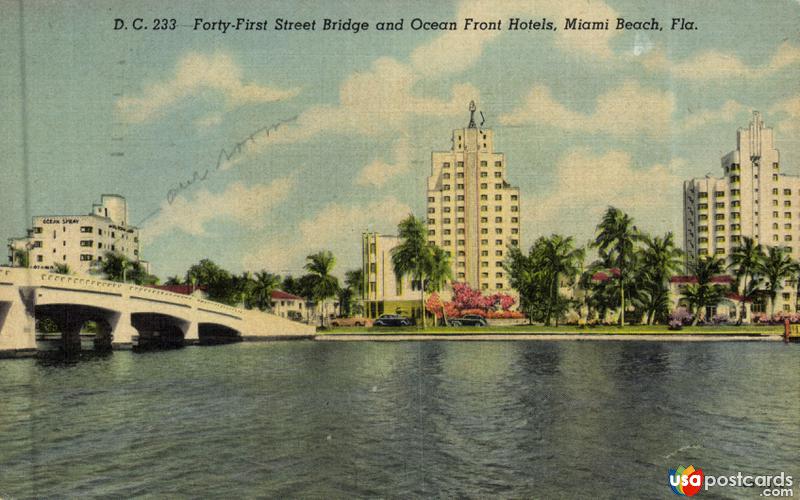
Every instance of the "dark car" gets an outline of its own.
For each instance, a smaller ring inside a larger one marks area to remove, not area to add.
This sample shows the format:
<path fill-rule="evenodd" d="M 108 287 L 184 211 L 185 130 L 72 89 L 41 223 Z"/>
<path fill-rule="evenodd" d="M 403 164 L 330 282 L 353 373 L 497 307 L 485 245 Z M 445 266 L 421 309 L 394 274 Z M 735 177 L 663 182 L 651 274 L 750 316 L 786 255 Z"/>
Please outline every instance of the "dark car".
<path fill-rule="evenodd" d="M 453 326 L 487 326 L 488 324 L 485 318 L 479 315 L 465 315 L 465 316 L 451 320 L 450 323 Z"/>
<path fill-rule="evenodd" d="M 412 320 L 404 316 L 390 314 L 380 315 L 380 317 L 374 321 L 373 326 L 408 326 L 412 325 Z"/>

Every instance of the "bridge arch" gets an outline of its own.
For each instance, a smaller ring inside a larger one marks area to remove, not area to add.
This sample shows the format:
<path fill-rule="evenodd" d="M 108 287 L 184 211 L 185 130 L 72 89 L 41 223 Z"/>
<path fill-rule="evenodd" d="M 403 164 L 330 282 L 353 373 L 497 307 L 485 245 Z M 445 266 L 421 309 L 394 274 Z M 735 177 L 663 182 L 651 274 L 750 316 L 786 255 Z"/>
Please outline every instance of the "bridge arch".
<path fill-rule="evenodd" d="M 222 324 L 209 322 L 202 322 L 198 324 L 198 335 L 200 345 L 215 345 L 232 343 L 242 341 L 242 336 L 240 331 Z"/>
<path fill-rule="evenodd" d="M 136 344 L 137 350 L 165 349 L 182 347 L 186 342 L 191 323 L 189 320 L 168 314 L 151 312 L 136 312 L 131 314 L 131 324 L 139 334 Z"/>
<path fill-rule="evenodd" d="M 64 303 L 50 303 L 35 306 L 35 318 L 40 325 L 45 320 L 49 320 L 56 326 L 57 332 L 60 336 L 59 343 L 60 349 L 68 353 L 80 352 L 82 348 L 81 332 L 86 324 L 91 322 L 95 325 L 94 332 L 89 334 L 92 338 L 95 351 L 108 351 L 112 350 L 113 332 L 113 326 L 119 319 L 119 313 L 113 310 L 84 304 Z M 39 340 L 44 340 L 48 335 L 44 332 L 39 332 Z"/>

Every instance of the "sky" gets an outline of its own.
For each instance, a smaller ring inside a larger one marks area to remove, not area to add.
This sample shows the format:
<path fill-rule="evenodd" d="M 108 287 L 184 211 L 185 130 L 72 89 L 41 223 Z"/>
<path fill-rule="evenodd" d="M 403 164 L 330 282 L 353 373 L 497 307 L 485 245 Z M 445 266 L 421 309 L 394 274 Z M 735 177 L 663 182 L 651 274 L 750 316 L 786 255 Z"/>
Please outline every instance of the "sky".
<path fill-rule="evenodd" d="M 360 234 L 367 230 L 391 234 L 406 214 L 424 215 L 431 151 L 449 150 L 451 130 L 467 126 L 469 101 L 474 100 L 495 133 L 495 149 L 506 154 L 509 181 L 521 189 L 522 245 L 555 231 L 588 242 L 603 211 L 611 204 L 633 215 L 639 228 L 658 235 L 672 230 L 681 242 L 682 180 L 721 173 L 720 157 L 735 147 L 736 128 L 747 127 L 753 110 L 762 112 L 766 125 L 774 128 L 785 174 L 800 175 L 800 3 L 793 1 L 752 2 L 518 1 L 498 2 L 258 1 L 214 2 L 30 1 L 24 3 L 0 1 L 0 239 L 23 236 L 33 215 L 87 213 L 104 192 L 126 196 L 132 222 L 141 227 L 143 254 L 159 277 L 180 274 L 203 257 L 230 269 L 300 274 L 307 255 L 326 248 L 335 252 L 338 274 L 360 266 Z M 371 23 L 368 31 L 215 31 L 193 30 L 196 21 L 234 20 L 239 17 L 272 23 L 278 18 L 301 21 L 351 19 Z M 552 20 L 557 31 L 439 31 L 410 29 L 412 19 L 459 22 L 469 18 L 507 22 L 511 18 Z M 566 17 L 612 21 L 610 31 L 564 31 Z M 660 21 L 662 31 L 613 30 L 617 18 Z M 131 20 L 141 16 L 149 30 L 114 30 L 114 19 Z M 403 31 L 377 32 L 376 22 L 405 20 Z M 672 17 L 694 21 L 697 30 L 670 30 Z M 154 18 L 176 19 L 176 30 L 152 30 Z"/>

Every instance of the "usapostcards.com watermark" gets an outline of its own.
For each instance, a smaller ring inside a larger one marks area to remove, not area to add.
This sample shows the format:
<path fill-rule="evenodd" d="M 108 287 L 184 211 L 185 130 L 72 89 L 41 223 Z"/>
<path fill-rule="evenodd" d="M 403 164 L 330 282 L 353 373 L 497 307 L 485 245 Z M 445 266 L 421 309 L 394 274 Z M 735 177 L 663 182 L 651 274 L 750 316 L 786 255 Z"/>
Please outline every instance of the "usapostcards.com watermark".
<path fill-rule="evenodd" d="M 704 475 L 702 470 L 691 465 L 687 467 L 680 466 L 676 469 L 670 469 L 668 475 L 668 483 L 672 491 L 678 496 L 694 496 L 702 489 L 707 491 L 711 488 L 722 487 L 753 488 L 761 488 L 760 496 L 767 497 L 793 497 L 793 487 L 794 481 L 791 475 L 781 472 L 776 475 L 751 475 L 740 472 L 734 475 Z"/>

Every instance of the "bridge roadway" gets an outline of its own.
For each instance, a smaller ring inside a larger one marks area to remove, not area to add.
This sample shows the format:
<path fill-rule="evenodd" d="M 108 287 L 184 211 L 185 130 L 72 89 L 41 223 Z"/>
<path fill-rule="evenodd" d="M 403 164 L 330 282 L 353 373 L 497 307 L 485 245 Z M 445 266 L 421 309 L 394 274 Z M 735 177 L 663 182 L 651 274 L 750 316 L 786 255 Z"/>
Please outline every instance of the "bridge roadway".
<path fill-rule="evenodd" d="M 225 340 L 249 340 L 312 337 L 316 331 L 314 326 L 299 323 L 267 313 L 234 307 L 196 297 L 136 285 L 107 281 L 80 275 L 62 275 L 34 269 L 0 267 L 0 357 L 30 354 L 36 351 L 36 318 L 48 317 L 56 323 L 66 344 L 80 344 L 80 330 L 87 321 L 94 321 L 98 326 L 95 342 L 106 341 L 112 349 L 128 349 L 154 337 L 187 344 Z"/>

